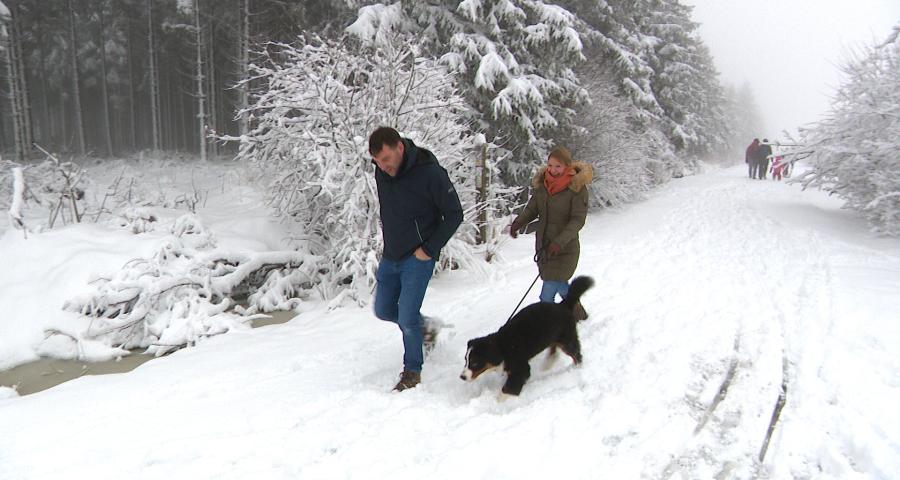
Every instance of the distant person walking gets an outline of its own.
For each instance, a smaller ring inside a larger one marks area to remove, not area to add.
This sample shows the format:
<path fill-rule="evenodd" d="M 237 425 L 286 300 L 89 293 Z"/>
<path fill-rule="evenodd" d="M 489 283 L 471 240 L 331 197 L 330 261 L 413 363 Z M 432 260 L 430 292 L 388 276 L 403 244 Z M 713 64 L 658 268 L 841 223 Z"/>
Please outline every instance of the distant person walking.
<path fill-rule="evenodd" d="M 754 138 L 751 144 L 747 148 L 745 152 L 745 162 L 748 166 L 750 180 L 756 178 L 756 172 L 758 164 L 756 157 L 756 150 L 759 146 L 759 138 Z"/>
<path fill-rule="evenodd" d="M 382 258 L 377 269 L 374 311 L 377 318 L 397 324 L 401 330 L 404 349 L 403 370 L 394 390 L 401 391 L 418 386 L 424 358 L 423 346 L 437 334 L 420 313 L 426 290 L 441 250 L 452 236 L 463 220 L 463 210 L 456 191 L 445 169 L 439 165 L 433 153 L 414 144 L 412 140 L 401 137 L 395 129 L 388 127 L 379 127 L 369 137 L 369 151 L 376 166 L 375 172 L 384 245 Z"/>
<path fill-rule="evenodd" d="M 764 138 L 761 144 L 756 150 L 758 162 L 758 179 L 767 179 L 767 172 L 769 164 L 769 158 L 773 153 L 771 145 L 769 143 L 768 139 Z"/>

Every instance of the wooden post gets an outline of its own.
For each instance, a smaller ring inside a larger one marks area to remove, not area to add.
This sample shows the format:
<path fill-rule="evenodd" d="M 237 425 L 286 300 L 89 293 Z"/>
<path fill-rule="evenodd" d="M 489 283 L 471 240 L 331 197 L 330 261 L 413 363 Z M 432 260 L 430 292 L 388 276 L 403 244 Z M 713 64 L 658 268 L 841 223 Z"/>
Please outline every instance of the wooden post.
<path fill-rule="evenodd" d="M 489 183 L 488 178 L 489 174 L 487 164 L 487 143 L 482 145 L 481 153 L 477 165 L 480 169 L 480 181 L 477 188 L 477 202 L 478 218 L 477 222 L 479 230 L 478 243 L 483 244 L 488 242 L 487 202 L 488 196 L 488 187 Z"/>

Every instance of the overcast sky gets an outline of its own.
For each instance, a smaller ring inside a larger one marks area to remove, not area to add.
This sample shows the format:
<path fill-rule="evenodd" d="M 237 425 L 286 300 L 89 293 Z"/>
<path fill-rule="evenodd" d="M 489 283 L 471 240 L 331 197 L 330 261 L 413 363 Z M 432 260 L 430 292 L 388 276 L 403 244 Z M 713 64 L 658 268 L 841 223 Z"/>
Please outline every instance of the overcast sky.
<path fill-rule="evenodd" d="M 840 81 L 839 67 L 851 49 L 884 41 L 894 26 L 900 22 L 900 0 L 681 0 L 686 4 L 694 6 L 694 19 L 701 24 L 699 32 L 711 50 L 723 82 L 737 86 L 747 81 L 754 92 L 766 123 L 767 131 L 759 133 L 760 137 L 781 138 L 782 129 L 795 133 L 797 127 L 816 121 L 828 108 L 831 95 Z"/>

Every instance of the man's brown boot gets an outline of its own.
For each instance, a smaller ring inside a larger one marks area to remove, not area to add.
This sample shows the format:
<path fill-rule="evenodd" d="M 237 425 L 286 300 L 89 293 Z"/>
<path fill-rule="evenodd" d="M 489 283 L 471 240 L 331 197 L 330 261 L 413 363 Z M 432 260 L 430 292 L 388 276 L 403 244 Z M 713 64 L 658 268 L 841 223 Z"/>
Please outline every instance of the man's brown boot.
<path fill-rule="evenodd" d="M 401 373 L 399 382 L 396 385 L 393 390 L 396 391 L 402 391 L 416 387 L 420 383 L 421 379 L 420 372 L 414 372 L 405 370 Z"/>

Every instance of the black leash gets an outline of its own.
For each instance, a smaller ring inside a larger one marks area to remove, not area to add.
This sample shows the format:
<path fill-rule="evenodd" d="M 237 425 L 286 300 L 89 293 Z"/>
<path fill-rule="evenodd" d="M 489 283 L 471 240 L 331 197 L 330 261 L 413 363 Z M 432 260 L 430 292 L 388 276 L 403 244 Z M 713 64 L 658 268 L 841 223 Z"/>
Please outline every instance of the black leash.
<path fill-rule="evenodd" d="M 522 303 L 536 283 L 540 276 L 540 272 L 539 272 L 523 296 L 518 303 L 509 317 L 507 322 L 513 317 L 518 310 Z M 539 263 L 542 258 L 542 254 L 545 248 L 541 248 L 540 250 L 535 253 L 534 259 L 535 263 Z"/>
<path fill-rule="evenodd" d="M 540 273 L 538 273 L 531 285 L 525 293 L 522 298 L 512 312 L 507 321 L 508 322 L 515 314 L 518 310 L 524 300 L 527 296 L 528 295 L 540 276 Z"/>

